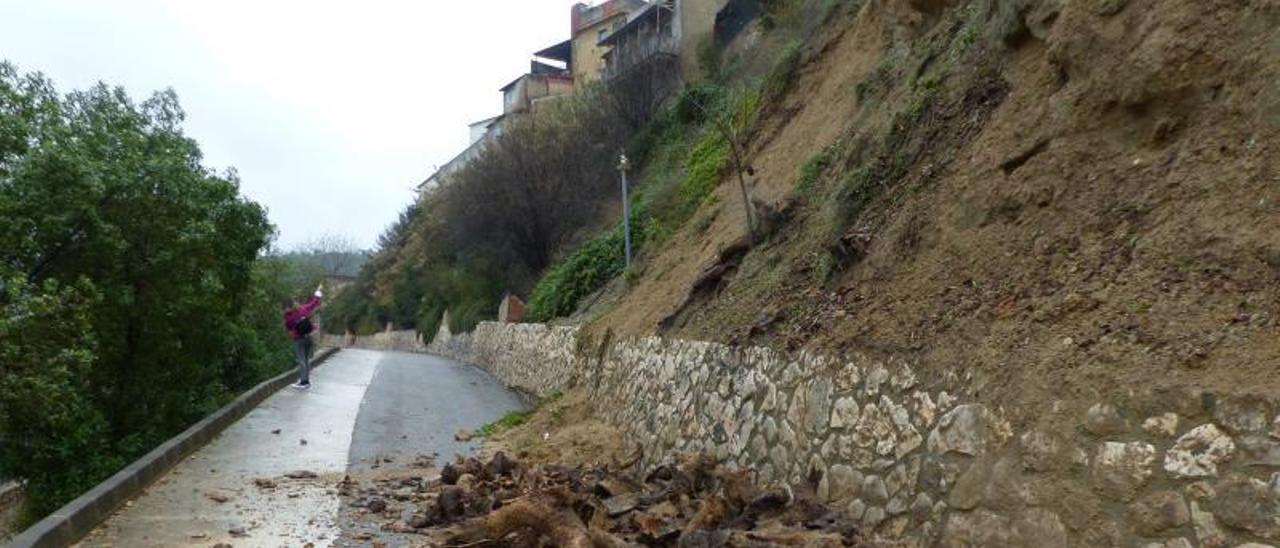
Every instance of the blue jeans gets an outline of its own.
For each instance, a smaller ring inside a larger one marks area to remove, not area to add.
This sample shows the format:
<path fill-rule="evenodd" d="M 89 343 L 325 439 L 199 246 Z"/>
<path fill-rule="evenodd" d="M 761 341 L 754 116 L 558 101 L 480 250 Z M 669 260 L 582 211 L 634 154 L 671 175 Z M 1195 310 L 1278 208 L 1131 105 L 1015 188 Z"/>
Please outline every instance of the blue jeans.
<path fill-rule="evenodd" d="M 304 336 L 293 340 L 294 355 L 299 373 L 299 378 L 298 382 L 301 384 L 309 384 L 309 357 L 312 346 L 312 342 L 309 336 Z"/>

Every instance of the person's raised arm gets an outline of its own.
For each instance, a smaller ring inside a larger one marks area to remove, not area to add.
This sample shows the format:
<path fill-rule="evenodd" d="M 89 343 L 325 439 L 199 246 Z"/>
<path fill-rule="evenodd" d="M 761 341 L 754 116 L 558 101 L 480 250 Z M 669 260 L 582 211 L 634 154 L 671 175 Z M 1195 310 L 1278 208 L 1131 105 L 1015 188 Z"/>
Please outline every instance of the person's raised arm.
<path fill-rule="evenodd" d="M 323 289 L 322 285 L 317 287 L 311 298 L 301 307 L 303 315 L 310 315 L 316 308 L 320 306 L 323 293 Z"/>

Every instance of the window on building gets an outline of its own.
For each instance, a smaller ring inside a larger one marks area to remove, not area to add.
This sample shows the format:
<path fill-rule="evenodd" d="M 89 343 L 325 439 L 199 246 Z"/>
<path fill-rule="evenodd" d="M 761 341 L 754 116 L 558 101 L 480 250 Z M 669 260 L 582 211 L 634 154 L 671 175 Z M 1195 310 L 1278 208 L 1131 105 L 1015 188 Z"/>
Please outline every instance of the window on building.
<path fill-rule="evenodd" d="M 598 30 L 598 34 L 597 41 L 598 42 L 602 41 L 606 36 L 608 32 L 608 29 L 603 28 Z"/>

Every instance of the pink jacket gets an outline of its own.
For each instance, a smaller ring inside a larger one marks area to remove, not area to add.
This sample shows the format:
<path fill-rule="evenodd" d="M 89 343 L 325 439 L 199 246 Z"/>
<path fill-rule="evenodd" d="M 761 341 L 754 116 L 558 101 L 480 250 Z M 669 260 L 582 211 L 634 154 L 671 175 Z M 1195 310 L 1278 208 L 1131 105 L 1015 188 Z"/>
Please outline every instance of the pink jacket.
<path fill-rule="evenodd" d="M 295 330 L 297 324 L 302 318 L 310 316 L 313 311 L 321 305 L 321 297 L 313 295 L 307 302 L 287 310 L 283 314 L 285 326 L 289 333 L 291 338 L 296 340 L 302 336 Z"/>

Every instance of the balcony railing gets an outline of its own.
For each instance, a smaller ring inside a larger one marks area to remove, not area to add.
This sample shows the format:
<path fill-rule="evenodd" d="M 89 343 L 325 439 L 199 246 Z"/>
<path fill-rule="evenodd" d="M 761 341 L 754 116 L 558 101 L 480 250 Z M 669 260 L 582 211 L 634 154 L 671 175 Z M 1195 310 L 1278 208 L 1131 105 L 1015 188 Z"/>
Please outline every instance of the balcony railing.
<path fill-rule="evenodd" d="M 604 74 L 605 79 L 612 79 L 624 76 L 635 68 L 660 60 L 678 57 L 680 50 L 680 43 L 675 37 L 668 34 L 648 33 L 642 33 L 631 39 L 618 42 L 610 52 Z"/>

